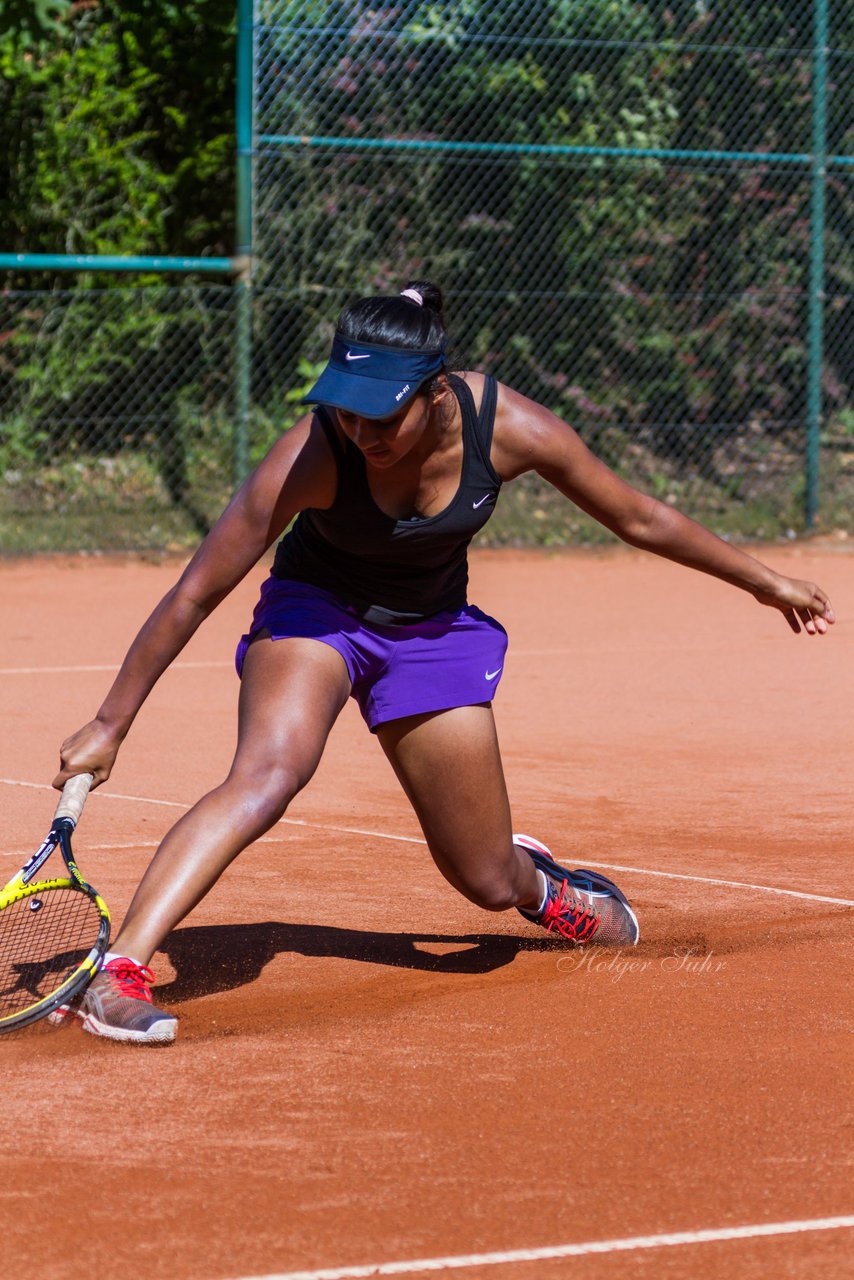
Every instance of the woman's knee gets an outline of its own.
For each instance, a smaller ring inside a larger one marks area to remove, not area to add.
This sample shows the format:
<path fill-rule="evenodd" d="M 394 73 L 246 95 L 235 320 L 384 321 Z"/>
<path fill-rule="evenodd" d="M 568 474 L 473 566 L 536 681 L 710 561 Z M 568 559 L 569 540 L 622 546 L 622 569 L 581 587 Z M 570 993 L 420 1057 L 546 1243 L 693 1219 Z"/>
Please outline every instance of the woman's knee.
<path fill-rule="evenodd" d="M 253 827 L 267 829 L 278 821 L 286 811 L 291 801 L 306 784 L 308 778 L 303 777 L 300 771 L 279 762 L 262 766 L 255 765 L 251 771 L 233 770 L 225 785 L 236 789 L 239 798 L 238 803 Z"/>
<path fill-rule="evenodd" d="M 491 861 L 480 865 L 455 868 L 454 880 L 465 896 L 476 905 L 488 911 L 499 912 L 507 910 L 517 905 L 524 895 L 514 866 Z"/>
<path fill-rule="evenodd" d="M 481 881 L 467 887 L 466 894 L 476 905 L 488 911 L 497 912 L 505 911 L 517 905 L 520 900 L 520 894 L 517 886 L 508 880 L 496 878 L 497 879 Z"/>

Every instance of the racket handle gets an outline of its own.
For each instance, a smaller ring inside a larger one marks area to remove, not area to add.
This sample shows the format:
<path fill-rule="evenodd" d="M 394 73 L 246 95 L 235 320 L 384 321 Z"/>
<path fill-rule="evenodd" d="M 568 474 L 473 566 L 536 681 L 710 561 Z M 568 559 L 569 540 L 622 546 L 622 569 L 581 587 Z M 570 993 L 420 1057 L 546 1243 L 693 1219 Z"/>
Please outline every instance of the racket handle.
<path fill-rule="evenodd" d="M 54 816 L 54 822 L 62 818 L 69 818 L 75 827 L 81 814 L 94 778 L 91 773 L 83 773 L 68 780 L 63 789 L 59 803 Z"/>

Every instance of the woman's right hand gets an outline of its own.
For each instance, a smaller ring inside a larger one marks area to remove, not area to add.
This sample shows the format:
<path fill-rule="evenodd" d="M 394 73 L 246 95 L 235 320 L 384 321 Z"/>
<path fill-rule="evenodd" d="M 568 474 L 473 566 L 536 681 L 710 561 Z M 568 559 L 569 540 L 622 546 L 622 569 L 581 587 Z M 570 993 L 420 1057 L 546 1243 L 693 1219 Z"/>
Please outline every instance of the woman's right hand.
<path fill-rule="evenodd" d="M 56 789 L 61 790 L 68 779 L 82 773 L 91 773 L 94 777 L 93 787 L 96 787 L 109 778 L 115 759 L 125 735 L 121 731 L 96 718 L 74 733 L 63 742 L 60 749 L 60 770 L 52 784 Z"/>

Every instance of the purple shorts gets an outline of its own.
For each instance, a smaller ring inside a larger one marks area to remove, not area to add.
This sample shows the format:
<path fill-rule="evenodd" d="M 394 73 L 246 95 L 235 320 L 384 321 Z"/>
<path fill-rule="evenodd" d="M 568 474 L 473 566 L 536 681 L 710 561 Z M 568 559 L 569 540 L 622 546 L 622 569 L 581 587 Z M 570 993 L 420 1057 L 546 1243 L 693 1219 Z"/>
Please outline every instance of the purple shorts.
<path fill-rule="evenodd" d="M 239 676 L 250 643 L 258 633 L 267 629 L 273 638 L 312 638 L 330 646 L 343 656 L 352 685 L 352 693 L 370 730 L 393 719 L 491 701 L 501 677 L 507 648 L 507 634 L 498 622 L 472 605 L 455 612 L 443 612 L 417 623 L 398 626 L 366 625 L 354 610 L 329 592 L 304 583 L 270 577 L 263 585 L 250 630 L 240 641 L 234 658 Z"/>

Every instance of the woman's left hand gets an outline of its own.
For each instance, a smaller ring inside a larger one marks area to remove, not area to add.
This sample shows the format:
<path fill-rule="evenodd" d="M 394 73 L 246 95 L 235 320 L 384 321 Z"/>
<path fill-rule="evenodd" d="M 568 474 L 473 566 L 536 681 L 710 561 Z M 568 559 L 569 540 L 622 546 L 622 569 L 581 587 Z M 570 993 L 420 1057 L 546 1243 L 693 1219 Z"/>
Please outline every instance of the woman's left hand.
<path fill-rule="evenodd" d="M 824 634 L 835 621 L 833 609 L 825 592 L 814 583 L 776 575 L 777 580 L 773 588 L 756 590 L 753 594 L 760 604 L 776 608 L 782 612 L 793 632 L 798 633 L 803 629 L 809 635 Z"/>

